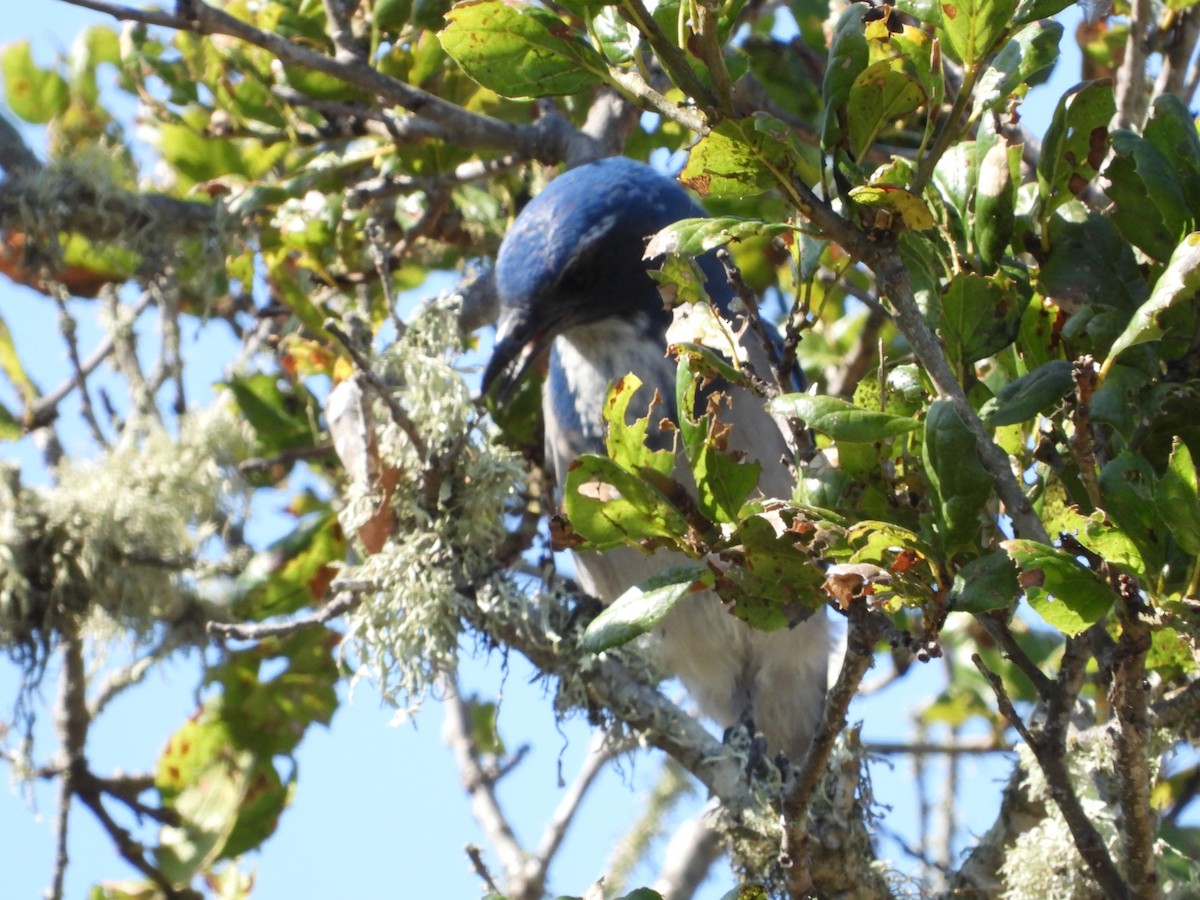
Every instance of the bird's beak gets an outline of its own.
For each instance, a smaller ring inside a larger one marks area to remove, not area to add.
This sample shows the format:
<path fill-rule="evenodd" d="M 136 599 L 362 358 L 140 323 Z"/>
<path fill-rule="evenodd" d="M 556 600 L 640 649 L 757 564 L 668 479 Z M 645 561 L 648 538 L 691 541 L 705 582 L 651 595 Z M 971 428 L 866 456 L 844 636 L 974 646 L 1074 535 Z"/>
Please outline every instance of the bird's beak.
<path fill-rule="evenodd" d="M 550 337 L 546 329 L 537 329 L 527 311 L 510 307 L 502 310 L 497 326 L 497 332 L 492 355 L 483 375 L 481 391 L 485 397 L 495 391 L 494 400 L 501 405 L 509 398 Z"/>

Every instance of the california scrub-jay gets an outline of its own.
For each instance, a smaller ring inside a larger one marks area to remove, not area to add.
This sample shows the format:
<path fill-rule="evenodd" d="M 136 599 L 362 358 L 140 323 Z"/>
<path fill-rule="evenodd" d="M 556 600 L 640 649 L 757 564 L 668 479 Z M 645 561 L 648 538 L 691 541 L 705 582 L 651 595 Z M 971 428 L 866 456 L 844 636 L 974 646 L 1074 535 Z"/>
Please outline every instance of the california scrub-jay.
<path fill-rule="evenodd" d="M 546 454 L 561 490 L 570 464 L 580 453 L 605 453 L 602 409 L 610 384 L 632 371 L 644 384 L 633 405 L 659 392 L 674 418 L 676 364 L 666 353 L 666 331 L 673 318 L 647 270 L 659 264 L 642 259 L 649 237 L 672 222 L 706 214 L 680 186 L 645 164 L 611 157 L 568 171 L 555 179 L 521 212 L 501 244 L 493 275 L 500 310 L 495 348 L 482 382 L 486 393 L 495 383 L 514 384 L 549 344 L 551 357 L 543 396 Z M 801 761 L 823 702 L 830 646 L 827 618 L 820 612 L 795 626 L 770 632 L 755 630 L 726 610 L 712 592 L 684 597 L 656 629 L 655 657 L 665 670 L 679 677 L 703 712 L 724 727 L 750 720 L 762 732 L 770 749 Z M 729 446 L 762 465 L 761 489 L 768 497 L 789 498 L 793 481 L 783 460 L 788 446 L 758 397 L 743 389 L 733 389 L 731 406 L 722 410 L 721 419 L 733 427 Z M 575 552 L 577 574 L 584 588 L 607 604 L 630 587 L 685 561 L 680 554 L 662 550 L 649 555 L 631 547 L 599 553 Z M 700 259 L 708 293 L 719 307 L 726 308 L 732 293 L 718 261 L 711 254 Z M 752 360 L 765 356 L 752 335 L 744 342 Z M 684 464 L 679 480 L 691 481 Z"/>

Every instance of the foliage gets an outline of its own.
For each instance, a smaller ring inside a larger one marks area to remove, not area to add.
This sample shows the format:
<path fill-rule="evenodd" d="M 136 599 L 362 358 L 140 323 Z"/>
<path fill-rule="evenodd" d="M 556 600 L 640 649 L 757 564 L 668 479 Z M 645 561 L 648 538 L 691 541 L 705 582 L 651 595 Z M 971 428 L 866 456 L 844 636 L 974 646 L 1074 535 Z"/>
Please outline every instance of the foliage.
<path fill-rule="evenodd" d="M 7 111 L 46 130 L 45 164 L 0 120 L 0 271 L 55 303 L 71 366 L 61 387 L 45 393 L 27 372 L 28 357 L 0 320 L 0 440 L 39 439 L 48 477 L 5 470 L 0 502 L 0 645 L 24 672 L 21 711 L 33 713 L 49 657 L 61 659 L 58 761 L 44 768 L 97 817 L 144 883 L 97 887 L 94 897 L 248 895 L 253 884 L 232 861 L 265 842 L 300 784 L 289 761 L 310 725 L 330 723 L 341 678 L 366 675 L 408 713 L 435 687 L 453 700 L 457 657 L 471 644 L 523 653 L 556 684 L 556 705 L 665 750 L 719 798 L 743 883 L 732 896 L 887 895 L 894 886 L 855 829 L 876 828 L 847 707 L 873 661 L 898 678 L 939 657 L 952 675 L 918 724 L 987 734 L 986 751 L 1020 750 L 994 826 L 963 858 L 917 872 L 924 886 L 987 896 L 1182 896 L 1195 889 L 1200 838 L 1185 816 L 1198 788 L 1194 757 L 1171 755 L 1197 736 L 1200 562 L 1200 315 L 1200 147 L 1187 68 L 1200 28 L 1188 3 L 1080 28 L 1085 67 L 1039 142 L 1017 115 L 1024 96 L 1059 62 L 1063 0 L 792 4 L 391 0 L 193 0 L 170 12 L 112 6 L 121 26 L 94 25 L 48 68 L 23 41 L 0 50 Z M 398 295 L 496 248 L 508 222 L 560 163 L 576 164 L 617 149 L 642 160 L 685 152 L 680 178 L 715 216 L 676 224 L 655 237 L 665 292 L 696 306 L 687 330 L 671 332 L 678 364 L 676 452 L 646 442 L 652 416 L 633 376 L 612 387 L 607 456 L 584 456 L 570 473 L 554 541 L 581 550 L 672 548 L 688 560 L 594 615 L 561 577 L 522 578 L 526 562 L 546 550 L 535 385 L 494 419 L 471 395 L 474 334 L 489 318 L 488 277 L 402 317 Z M 698 589 L 714 588 L 754 628 L 782 628 L 820 607 L 847 620 L 849 650 L 810 755 L 781 773 L 734 734 L 722 749 L 657 694 L 632 642 Z M 198 712 L 171 737 L 150 780 L 98 778 L 85 759 L 89 725 L 105 704 L 89 696 L 89 663 L 124 645 L 138 671 L 212 642 Z M 713 377 L 757 391 L 797 450 L 793 495 L 763 497 L 757 468 L 731 450 Z M 708 307 L 690 259 L 720 247 L 732 254 L 745 318 L 773 315 L 785 342 L 769 373 L 730 353 L 738 327 Z M 190 404 L 180 321 L 232 335 L 226 376 L 209 408 Z M 295 530 L 266 548 L 248 540 L 253 495 L 285 486 L 299 468 L 323 487 L 294 496 Z M 530 857 L 497 827 L 498 890 L 513 898 L 541 897 L 554 849 Z M 504 747 L 487 704 L 460 735 L 465 771 Z M 115 802 L 162 825 L 145 847 L 132 840 L 105 808 Z M 102 326 L 96 347 L 80 348 L 76 325 L 85 316 Z M 797 356 L 817 390 L 798 394 L 789 370 Z M 95 387 L 107 359 L 125 396 Z M 5 754 L 20 773 L 37 769 L 25 748 Z M 81 418 L 66 422 L 62 402 L 74 395 Z"/>

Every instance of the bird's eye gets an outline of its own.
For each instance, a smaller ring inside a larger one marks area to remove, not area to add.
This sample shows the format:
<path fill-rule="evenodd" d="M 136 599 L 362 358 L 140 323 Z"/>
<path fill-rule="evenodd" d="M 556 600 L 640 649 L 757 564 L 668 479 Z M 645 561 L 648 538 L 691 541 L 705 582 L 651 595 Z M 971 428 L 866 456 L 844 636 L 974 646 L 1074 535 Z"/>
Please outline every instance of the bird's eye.
<path fill-rule="evenodd" d="M 571 294 L 582 293 L 591 288 L 594 282 L 595 273 L 588 271 L 586 267 L 577 265 L 570 267 L 563 272 L 558 283 L 560 291 Z"/>

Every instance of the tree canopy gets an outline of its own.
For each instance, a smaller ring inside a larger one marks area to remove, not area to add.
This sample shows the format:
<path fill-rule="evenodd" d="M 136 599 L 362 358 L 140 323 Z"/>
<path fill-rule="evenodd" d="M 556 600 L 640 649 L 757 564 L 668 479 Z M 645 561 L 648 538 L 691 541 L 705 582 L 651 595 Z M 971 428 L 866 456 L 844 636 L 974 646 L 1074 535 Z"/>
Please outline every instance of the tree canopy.
<path fill-rule="evenodd" d="M 170 7 L 62 0 L 104 15 L 49 66 L 23 40 L 0 49 L 0 271 L 55 312 L 66 362 L 54 387 L 35 383 L 24 348 L 0 319 L 0 447 L 37 447 L 40 472 L 4 463 L 0 480 L 0 646 L 22 681 L 0 749 L 16 778 L 54 781 L 59 850 L 46 895 L 63 896 L 69 819 L 94 816 L 137 879 L 96 872 L 94 898 L 252 895 L 246 857 L 268 840 L 302 783 L 289 763 L 312 726 L 331 722 L 344 681 L 360 677 L 405 712 L 434 696 L 446 703 L 449 741 L 487 845 L 470 853 L 482 893 L 537 899 L 585 788 L 605 764 L 645 747 L 670 764 L 600 886 L 592 873 L 556 873 L 553 886 L 577 896 L 688 897 L 726 849 L 739 885 L 729 896 L 1189 897 L 1200 891 L 1196 740 L 1200 711 L 1200 326 L 1200 138 L 1193 113 L 1200 14 L 1189 0 L 1090 2 L 1072 39 L 1059 22 L 1070 0 L 904 0 L 898 4 L 600 0 L 181 0 Z M 741 312 L 736 324 L 714 313 L 675 343 L 680 410 L 712 375 L 756 391 L 796 450 L 793 495 L 766 498 L 709 413 L 683 418 L 677 447 L 700 490 L 675 490 L 674 455 L 648 449 L 635 378 L 614 385 L 607 455 L 581 458 L 557 514 L 541 456 L 537 377 L 504 405 L 478 395 L 478 367 L 496 308 L 487 267 L 510 221 L 557 170 L 618 152 L 675 172 L 711 213 L 656 234 L 665 296 L 706 308 L 694 258 L 718 248 Z M 844 624 L 846 642 L 810 752 L 787 767 L 762 760 L 738 729 L 720 741 L 664 694 L 636 639 L 700 584 L 718 589 L 731 611 L 759 629 L 785 627 L 796 607 L 821 608 Z M 458 690 L 459 659 L 487 653 L 528 659 L 558 716 L 584 716 L 601 736 L 538 847 L 515 837 L 494 786 L 521 757 L 505 748 L 503 706 Z M 138 690 L 145 673 L 199 648 L 198 709 L 168 740 L 152 773 L 95 770 L 88 737 L 114 697 Z M 876 852 L 888 819 L 871 798 L 868 757 L 885 752 L 944 761 L 946 805 L 903 867 Z M 692 561 L 600 610 L 555 565 L 555 549 L 676 548 Z M 847 714 L 853 698 L 933 667 L 945 673 L 940 694 L 890 746 L 866 745 Z M 625 879 L 691 778 L 711 797 L 710 810 L 678 830 L 654 886 Z M 1041 136 L 1021 125 L 1021 103 L 1075 39 L 1083 67 Z M 767 372 L 721 355 L 738 326 L 765 334 L 767 322 L 784 337 Z M 216 336 L 222 379 L 200 403 L 183 326 Z M 964 753 L 1005 754 L 1013 773 L 1005 786 L 957 783 Z M 295 522 L 269 546 L 253 539 L 265 495 L 287 490 Z M 956 804 L 994 806 L 991 829 L 968 835 Z M 50 716 L 55 747 L 30 742 L 33 720 Z M 15 120 L 44 126 L 45 150 L 28 144 Z M 797 394 L 788 373 L 798 360 L 816 389 Z"/>

